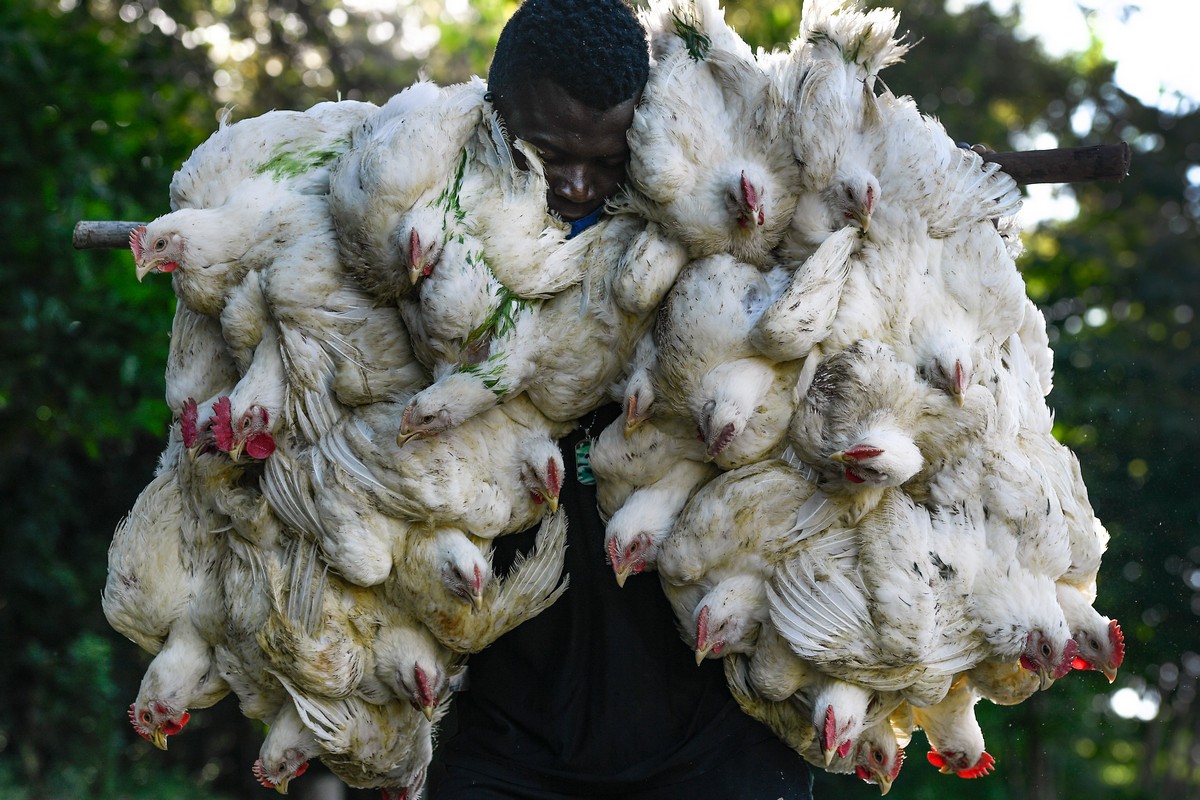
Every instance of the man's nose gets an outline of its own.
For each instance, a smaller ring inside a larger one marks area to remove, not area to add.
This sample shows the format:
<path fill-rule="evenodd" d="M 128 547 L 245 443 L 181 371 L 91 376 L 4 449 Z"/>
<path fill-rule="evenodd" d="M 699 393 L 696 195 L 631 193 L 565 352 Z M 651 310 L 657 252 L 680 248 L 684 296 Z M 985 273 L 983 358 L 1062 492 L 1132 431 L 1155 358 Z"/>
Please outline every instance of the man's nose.
<path fill-rule="evenodd" d="M 580 164 L 564 167 L 556 171 L 552 178 L 552 190 L 560 197 L 572 203 L 586 203 L 594 198 L 594 186 L 584 165 Z"/>

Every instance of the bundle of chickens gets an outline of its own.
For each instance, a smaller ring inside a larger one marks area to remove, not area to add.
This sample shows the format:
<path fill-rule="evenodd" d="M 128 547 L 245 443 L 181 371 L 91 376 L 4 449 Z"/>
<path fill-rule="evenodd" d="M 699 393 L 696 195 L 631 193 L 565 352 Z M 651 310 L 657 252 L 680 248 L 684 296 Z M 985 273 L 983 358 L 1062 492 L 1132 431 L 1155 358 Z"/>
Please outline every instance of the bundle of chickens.
<path fill-rule="evenodd" d="M 721 658 L 737 702 L 810 762 L 891 788 L 913 729 L 923 730 L 940 771 L 977 778 L 994 767 L 973 712 L 978 699 L 1015 705 L 1078 667 L 1114 677 L 1125 649 L 1119 627 L 1092 607 L 1107 534 L 1091 510 L 1075 456 L 1052 437 L 1051 360 L 1045 322 L 1016 271 L 1018 186 L 876 79 L 908 50 L 894 11 L 806 0 L 799 35 L 787 50 L 751 52 L 712 0 L 659 0 L 644 12 L 654 64 L 630 131 L 629 185 L 600 222 L 576 235 L 545 207 L 547 185 L 536 148 L 507 134 L 478 79 L 444 88 L 421 80 L 381 106 L 345 100 L 223 124 L 180 168 L 170 186 L 171 211 L 131 234 L 137 277 L 169 272 L 178 299 L 165 378 L 174 421 L 155 476 L 113 535 L 103 606 L 111 625 L 153 656 L 129 713 L 136 731 L 163 749 L 191 715 L 233 693 L 244 715 L 269 725 L 253 775 L 281 792 L 317 757 L 347 783 L 413 799 L 421 793 L 437 730 L 470 655 L 549 606 L 565 591 L 566 520 L 557 503 L 565 466 L 556 442 L 585 414 L 613 398 L 626 412 L 595 439 L 590 453 L 616 581 L 655 569 L 696 659 Z M 536 546 L 501 576 L 491 570 L 493 539 L 537 526 Z"/>

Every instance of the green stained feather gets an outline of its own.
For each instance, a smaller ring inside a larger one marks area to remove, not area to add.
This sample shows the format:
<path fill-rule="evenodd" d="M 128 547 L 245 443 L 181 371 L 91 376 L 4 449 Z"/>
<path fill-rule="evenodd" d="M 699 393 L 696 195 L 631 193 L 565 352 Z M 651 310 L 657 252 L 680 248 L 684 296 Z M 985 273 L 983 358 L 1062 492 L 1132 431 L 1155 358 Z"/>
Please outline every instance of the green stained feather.
<path fill-rule="evenodd" d="M 676 35 L 684 41 L 687 50 L 694 61 L 700 61 L 705 59 L 711 47 L 711 38 L 700 31 L 694 18 L 686 21 L 673 11 L 672 16 Z"/>
<path fill-rule="evenodd" d="M 460 204 L 460 197 L 468 155 L 465 147 L 461 152 L 453 178 L 434 201 L 433 205 L 454 214 L 457 221 L 462 222 L 465 217 L 465 211 Z"/>
<path fill-rule="evenodd" d="M 332 147 L 295 150 L 288 150 L 286 144 L 278 147 L 271 157 L 256 170 L 257 175 L 269 173 L 275 181 L 298 176 L 329 163 L 343 153 L 349 145 L 349 137 L 337 140 Z"/>
<path fill-rule="evenodd" d="M 504 397 L 509 392 L 509 387 L 503 380 L 506 367 L 506 353 L 496 353 L 481 363 L 462 366 L 459 370 L 460 373 L 477 376 L 489 390 L 499 398 Z"/>
<path fill-rule="evenodd" d="M 496 298 L 497 302 L 492 308 L 484 322 L 471 331 L 465 343 L 469 345 L 484 339 L 492 339 L 500 337 L 509 332 L 515 325 L 517 317 L 523 310 L 532 307 L 534 302 L 520 297 L 502 284 Z M 469 261 L 476 257 L 483 259 L 482 254 L 468 256 Z"/>

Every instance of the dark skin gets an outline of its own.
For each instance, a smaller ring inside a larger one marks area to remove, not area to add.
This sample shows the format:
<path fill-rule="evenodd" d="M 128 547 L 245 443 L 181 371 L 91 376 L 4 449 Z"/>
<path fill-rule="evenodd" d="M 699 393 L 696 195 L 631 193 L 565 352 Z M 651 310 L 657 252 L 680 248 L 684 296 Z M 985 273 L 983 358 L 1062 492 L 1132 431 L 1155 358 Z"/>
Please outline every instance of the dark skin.
<path fill-rule="evenodd" d="M 568 222 L 583 218 L 616 194 L 626 177 L 629 152 L 626 134 L 631 124 L 638 98 L 634 97 L 604 111 L 593 109 L 571 96 L 557 84 L 545 78 L 522 84 L 511 96 L 497 99 L 496 107 L 506 124 L 508 135 L 528 142 L 540 153 L 548 183 L 547 202 L 549 209 Z M 520 168 L 527 168 L 524 157 L 514 150 L 514 159 Z"/>

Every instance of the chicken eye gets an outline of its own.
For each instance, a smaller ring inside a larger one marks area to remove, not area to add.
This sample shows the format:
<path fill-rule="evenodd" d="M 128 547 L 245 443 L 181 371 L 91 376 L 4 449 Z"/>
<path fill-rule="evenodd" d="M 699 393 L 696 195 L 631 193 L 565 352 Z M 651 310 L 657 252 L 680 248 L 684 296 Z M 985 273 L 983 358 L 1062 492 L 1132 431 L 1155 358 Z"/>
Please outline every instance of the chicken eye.
<path fill-rule="evenodd" d="M 154 248 L 157 252 L 166 248 L 167 242 L 166 238 L 161 237 L 156 239 L 154 243 Z"/>
<path fill-rule="evenodd" d="M 152 721 L 152 717 L 149 711 L 143 711 L 140 717 L 141 721 L 148 726 Z"/>
<path fill-rule="evenodd" d="M 1048 658 L 1051 656 L 1052 651 L 1050 645 L 1047 643 L 1042 643 L 1040 650 L 1043 657 Z"/>
<path fill-rule="evenodd" d="M 426 414 L 421 418 L 422 424 L 428 424 L 434 421 L 436 415 L 430 414 Z"/>
<path fill-rule="evenodd" d="M 882 765 L 884 761 L 884 755 L 882 751 L 878 749 L 872 750 L 870 755 L 873 762 L 876 764 Z"/>

